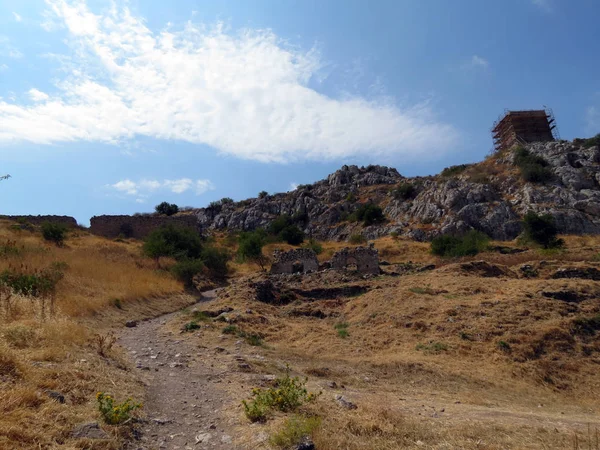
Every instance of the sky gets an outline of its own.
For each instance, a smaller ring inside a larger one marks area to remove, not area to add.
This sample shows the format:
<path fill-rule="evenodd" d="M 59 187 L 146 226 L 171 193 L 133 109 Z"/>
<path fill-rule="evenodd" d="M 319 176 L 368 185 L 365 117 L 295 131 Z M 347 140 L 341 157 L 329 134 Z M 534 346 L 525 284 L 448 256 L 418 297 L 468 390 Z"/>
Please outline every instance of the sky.
<path fill-rule="evenodd" d="M 11 179 L 0 181 L 0 214 L 66 214 L 86 225 L 92 215 L 149 212 L 161 201 L 199 208 L 226 196 L 238 200 L 256 196 L 261 191 L 284 192 L 324 178 L 345 164 L 394 166 L 404 176 L 433 174 L 450 165 L 482 160 L 493 148 L 489 128 L 505 110 L 553 108 L 562 139 L 591 136 L 600 132 L 600 29 L 597 25 L 600 3 L 596 0 L 253 0 L 103 1 L 39 0 L 0 0 L 0 175 L 11 174 Z"/>

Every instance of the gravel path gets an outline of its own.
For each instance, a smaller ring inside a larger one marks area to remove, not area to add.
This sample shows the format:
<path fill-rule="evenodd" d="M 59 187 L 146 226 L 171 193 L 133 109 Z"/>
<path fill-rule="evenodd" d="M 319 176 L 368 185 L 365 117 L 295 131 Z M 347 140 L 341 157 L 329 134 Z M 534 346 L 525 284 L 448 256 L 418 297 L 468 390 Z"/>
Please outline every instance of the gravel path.
<path fill-rule="evenodd" d="M 175 313 L 140 323 L 134 328 L 126 328 L 121 335 L 119 342 L 128 352 L 135 364 L 141 378 L 146 385 L 146 398 L 144 409 L 148 421 L 141 426 L 141 438 L 129 448 L 143 450 L 166 449 L 170 450 L 185 449 L 236 449 L 232 436 L 228 431 L 230 427 L 222 411 L 228 397 L 226 391 L 220 388 L 224 366 L 215 360 L 215 355 L 206 348 L 196 347 L 180 339 L 178 334 L 171 332 L 166 326 L 178 313 Z M 205 301 L 216 298 L 216 291 L 210 291 L 203 294 Z"/>

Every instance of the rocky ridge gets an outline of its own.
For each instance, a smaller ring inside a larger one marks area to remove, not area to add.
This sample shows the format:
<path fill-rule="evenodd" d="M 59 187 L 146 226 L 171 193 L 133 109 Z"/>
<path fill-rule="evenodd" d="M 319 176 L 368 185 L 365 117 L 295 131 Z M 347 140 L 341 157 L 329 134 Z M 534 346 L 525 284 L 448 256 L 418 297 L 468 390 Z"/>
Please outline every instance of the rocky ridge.
<path fill-rule="evenodd" d="M 449 175 L 405 178 L 395 169 L 382 166 L 345 166 L 328 177 L 311 185 L 304 185 L 291 192 L 264 196 L 235 203 L 216 204 L 195 211 L 199 226 L 203 231 L 224 230 L 251 230 L 266 226 L 279 215 L 288 214 L 311 237 L 329 240 L 343 240 L 356 233 L 372 239 L 394 232 L 418 240 L 427 240 L 441 233 L 458 233 L 473 229 L 483 231 L 496 240 L 514 239 L 521 231 L 520 219 L 528 211 L 551 214 L 554 218 L 561 234 L 600 234 L 600 149 L 596 146 L 586 147 L 577 142 L 557 141 L 529 144 L 526 150 L 545 159 L 553 175 L 552 179 L 543 184 L 524 182 L 514 162 L 514 152 L 492 155 L 480 163 L 462 166 Z M 365 202 L 371 202 L 382 207 L 387 220 L 383 223 L 363 227 L 361 223 L 347 221 L 349 215 Z M 403 184 L 411 184 L 415 191 L 406 198 L 394 194 L 394 189 Z"/>

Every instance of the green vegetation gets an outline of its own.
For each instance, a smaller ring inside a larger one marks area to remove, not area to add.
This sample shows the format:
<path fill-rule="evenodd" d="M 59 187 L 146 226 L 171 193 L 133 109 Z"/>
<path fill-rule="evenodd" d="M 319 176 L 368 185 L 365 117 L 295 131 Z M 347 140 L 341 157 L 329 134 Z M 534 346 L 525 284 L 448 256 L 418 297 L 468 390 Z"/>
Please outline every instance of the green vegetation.
<path fill-rule="evenodd" d="M 130 397 L 121 403 L 115 403 L 114 399 L 109 395 L 99 391 L 96 396 L 98 404 L 98 409 L 105 423 L 112 425 L 116 425 L 121 424 L 130 419 L 132 411 L 142 407 L 142 403 L 134 403 Z"/>
<path fill-rule="evenodd" d="M 578 144 L 585 148 L 589 148 L 595 146 L 600 146 L 600 133 L 595 136 L 591 138 L 583 139 L 576 139 L 572 142 L 575 144 Z"/>
<path fill-rule="evenodd" d="M 177 259 L 195 259 L 200 258 L 202 250 L 202 240 L 196 231 L 190 228 L 176 227 L 172 225 L 168 225 L 155 230 L 149 234 L 144 243 L 142 248 L 145 255 L 155 259 L 162 257 L 171 257 Z"/>
<path fill-rule="evenodd" d="M 415 185 L 406 182 L 399 185 L 396 189 L 392 190 L 393 197 L 397 200 L 407 200 L 412 198 L 415 196 L 416 190 Z"/>
<path fill-rule="evenodd" d="M 195 321 L 190 321 L 184 325 L 183 330 L 185 332 L 189 332 L 194 331 L 201 328 L 199 324 Z"/>
<path fill-rule="evenodd" d="M 433 239 L 431 243 L 431 252 L 435 255 L 446 257 L 452 257 L 473 256 L 486 249 L 489 242 L 489 237 L 484 233 L 474 230 L 472 230 L 462 236 L 446 235 L 442 235 Z"/>
<path fill-rule="evenodd" d="M 264 272 L 267 259 L 262 253 L 262 249 L 266 242 L 266 233 L 262 230 L 256 230 L 252 232 L 241 233 L 238 239 L 239 244 L 238 251 L 238 256 L 242 261 L 247 260 L 255 262 Z"/>
<path fill-rule="evenodd" d="M 357 198 L 354 192 L 350 192 L 346 195 L 345 199 L 347 202 L 354 203 L 356 202 Z"/>
<path fill-rule="evenodd" d="M 510 344 L 505 341 L 501 340 L 497 343 L 498 350 L 499 349 L 507 353 L 511 351 L 511 347 Z"/>
<path fill-rule="evenodd" d="M 21 249 L 17 246 L 16 241 L 12 241 L 8 239 L 3 243 L 0 243 L 0 257 L 4 257 L 12 255 L 18 255 L 21 253 Z"/>
<path fill-rule="evenodd" d="M 227 325 L 222 329 L 222 333 L 225 334 L 230 334 L 234 335 L 238 333 L 238 328 L 234 325 Z"/>
<path fill-rule="evenodd" d="M 173 215 L 179 212 L 179 207 L 175 204 L 171 204 L 165 201 L 155 206 L 155 211 L 159 214 L 169 216 Z"/>
<path fill-rule="evenodd" d="M 463 164 L 459 165 L 456 165 L 448 167 L 443 169 L 440 175 L 447 178 L 456 176 L 465 171 L 470 165 L 471 164 Z"/>
<path fill-rule="evenodd" d="M 577 318 L 572 321 L 571 329 L 573 334 L 588 336 L 595 336 L 596 332 L 600 330 L 600 314 L 596 314 L 595 316 L 587 318 Z"/>
<path fill-rule="evenodd" d="M 305 436 L 309 436 L 321 425 L 321 419 L 316 416 L 307 417 L 301 416 L 293 416 L 285 420 L 280 429 L 270 437 L 270 443 L 283 449 L 293 448 L 299 444 Z"/>
<path fill-rule="evenodd" d="M 287 215 L 280 215 L 271 223 L 267 230 L 269 234 L 292 245 L 300 245 L 304 240 L 304 233 L 295 223 L 304 221 L 304 217 L 301 215 L 296 216 L 293 218 Z"/>
<path fill-rule="evenodd" d="M 380 223 L 385 221 L 385 217 L 381 208 L 377 205 L 371 203 L 367 203 L 359 206 L 357 210 L 353 213 L 349 219 L 353 221 L 362 221 L 364 226 L 374 225 L 372 224 Z"/>
<path fill-rule="evenodd" d="M 528 150 L 522 147 L 515 148 L 514 157 L 514 164 L 520 169 L 523 179 L 528 182 L 539 183 L 544 183 L 552 179 L 553 173 L 549 166 L 548 162 L 543 158 L 539 156 L 531 154 Z"/>
<path fill-rule="evenodd" d="M 530 211 L 524 216 L 523 223 L 523 240 L 541 245 L 545 249 L 555 249 L 563 247 L 565 241 L 557 238 L 557 229 L 555 225 L 553 217 L 549 214 L 539 215 L 532 211 Z"/>
<path fill-rule="evenodd" d="M 290 371 L 288 366 L 285 376 L 277 378 L 275 382 L 275 387 L 266 389 L 256 388 L 252 391 L 252 399 L 242 401 L 245 413 L 248 419 L 254 422 L 264 422 L 272 410 L 278 410 L 284 412 L 294 411 L 299 407 L 306 402 L 311 402 L 316 400 L 319 394 L 309 393 L 306 387 L 307 379 L 301 380 L 297 377 L 290 377 Z"/>
<path fill-rule="evenodd" d="M 234 200 L 233 199 L 228 197 L 225 197 L 221 199 L 220 202 L 221 205 L 230 205 L 234 204 Z"/>
<path fill-rule="evenodd" d="M 333 325 L 336 330 L 339 337 L 343 339 L 347 338 L 349 335 L 348 329 L 349 325 L 347 322 L 343 322 Z"/>
<path fill-rule="evenodd" d="M 321 254 L 323 251 L 323 246 L 316 240 L 311 238 L 308 242 L 303 245 L 304 248 L 308 248 L 313 250 L 317 255 Z"/>
<path fill-rule="evenodd" d="M 41 226 L 42 234 L 43 238 L 47 241 L 54 242 L 57 246 L 61 247 L 64 245 L 64 241 L 66 237 L 67 231 L 67 227 L 61 224 L 48 222 L 44 222 Z"/>
<path fill-rule="evenodd" d="M 193 277 L 198 274 L 202 272 L 205 266 L 202 260 L 198 259 L 184 259 L 177 261 L 177 263 L 170 268 L 172 274 L 188 288 L 193 287 Z"/>
<path fill-rule="evenodd" d="M 267 197 L 268 197 L 268 192 L 263 190 L 264 191 L 259 192 L 258 197 L 259 199 L 263 199 Z"/>

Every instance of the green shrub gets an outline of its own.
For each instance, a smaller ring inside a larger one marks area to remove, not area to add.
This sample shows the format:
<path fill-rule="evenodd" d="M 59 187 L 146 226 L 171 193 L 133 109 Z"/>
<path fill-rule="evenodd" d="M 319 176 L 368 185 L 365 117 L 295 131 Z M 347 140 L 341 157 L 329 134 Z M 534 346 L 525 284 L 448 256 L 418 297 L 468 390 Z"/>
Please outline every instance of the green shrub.
<path fill-rule="evenodd" d="M 278 447 L 285 449 L 293 448 L 299 444 L 305 436 L 309 436 L 321 425 L 321 419 L 316 416 L 311 417 L 293 416 L 285 420 L 280 429 L 270 437 L 270 443 Z"/>
<path fill-rule="evenodd" d="M 234 204 L 234 200 L 233 199 L 228 197 L 225 197 L 220 200 L 221 205 L 229 205 Z"/>
<path fill-rule="evenodd" d="M 251 334 L 246 334 L 243 336 L 246 342 L 247 343 L 252 346 L 262 346 L 263 344 L 263 340 L 261 336 L 257 334 L 253 333 L 249 333 Z"/>
<path fill-rule="evenodd" d="M 489 237 L 485 234 L 476 230 L 472 230 L 462 236 L 448 235 L 440 235 L 433 239 L 431 243 L 431 252 L 435 255 L 446 257 L 452 257 L 473 256 L 486 249 L 489 242 Z"/>
<path fill-rule="evenodd" d="M 202 250 L 200 259 L 208 271 L 208 275 L 212 278 L 217 279 L 224 279 L 228 273 L 228 266 L 227 264 L 230 258 L 228 252 L 211 246 L 205 246 Z"/>
<path fill-rule="evenodd" d="M 170 216 L 175 214 L 179 212 L 179 207 L 175 204 L 171 204 L 165 201 L 155 206 L 155 211 L 159 214 Z"/>
<path fill-rule="evenodd" d="M 63 245 L 67 232 L 67 227 L 61 224 L 48 222 L 44 222 L 41 227 L 42 233 L 43 238 L 48 241 L 55 243 L 59 247 Z"/>
<path fill-rule="evenodd" d="M 304 232 L 294 224 L 283 229 L 280 234 L 281 239 L 291 245 L 295 245 L 295 246 L 299 245 L 303 242 L 304 238 Z"/>
<path fill-rule="evenodd" d="M 253 399 L 242 401 L 246 416 L 253 422 L 262 421 L 266 420 L 268 413 L 274 409 L 284 412 L 293 411 L 306 402 L 311 402 L 317 400 L 318 394 L 310 393 L 306 388 L 307 378 L 301 380 L 297 377 L 290 377 L 290 371 L 288 366 L 285 376 L 277 378 L 275 382 L 275 387 L 265 389 L 257 388 L 253 389 L 252 393 Z"/>
<path fill-rule="evenodd" d="M 443 177 L 452 177 L 457 175 L 465 171 L 470 165 L 471 164 L 462 164 L 460 165 L 456 165 L 445 168 L 444 168 L 440 174 Z"/>
<path fill-rule="evenodd" d="M 422 351 L 426 353 L 428 353 L 437 354 L 448 350 L 448 345 L 442 342 L 431 342 L 427 344 L 424 344 L 421 343 L 416 346 L 416 350 Z"/>
<path fill-rule="evenodd" d="M 52 295 L 55 291 L 57 285 L 64 275 L 60 268 L 52 265 L 48 268 L 40 271 L 32 270 L 24 266 L 15 269 L 11 268 L 3 271 L 0 275 L 0 284 L 9 287 L 15 294 L 32 297 L 47 297 Z"/>
<path fill-rule="evenodd" d="M 367 240 L 363 235 L 359 234 L 353 234 L 348 238 L 348 242 L 352 244 L 357 245 L 362 244 L 367 242 Z"/>
<path fill-rule="evenodd" d="M 199 324 L 195 321 L 190 321 L 184 325 L 183 330 L 185 332 L 189 332 L 197 330 L 201 328 Z"/>
<path fill-rule="evenodd" d="M 581 145 L 585 148 L 589 148 L 595 146 L 600 146 L 600 133 L 595 136 L 591 138 L 585 139 L 578 139 L 574 140 L 574 143 L 577 143 Z"/>
<path fill-rule="evenodd" d="M 180 227 L 176 227 L 172 225 L 168 225 L 153 231 L 148 235 L 142 247 L 144 254 L 152 258 L 158 259 L 160 257 L 172 257 L 176 259 L 196 259 L 201 257 L 202 249 L 202 240 L 196 231 L 190 228 Z"/>
<path fill-rule="evenodd" d="M 170 269 L 173 275 L 187 287 L 189 288 L 193 287 L 193 277 L 203 271 L 205 267 L 204 263 L 199 259 L 181 259 L 174 265 Z"/>
<path fill-rule="evenodd" d="M 263 199 L 267 197 L 268 197 L 268 192 L 263 190 L 264 191 L 259 192 L 258 197 L 259 199 Z"/>
<path fill-rule="evenodd" d="M 284 215 L 277 216 L 269 226 L 267 230 L 269 234 L 277 236 L 286 228 L 294 224 L 290 216 L 284 214 Z"/>
<path fill-rule="evenodd" d="M 238 257 L 243 261 L 246 260 L 250 260 L 259 265 L 262 270 L 265 270 L 265 265 L 267 261 L 266 257 L 262 253 L 262 249 L 266 241 L 266 235 L 264 230 L 256 230 L 253 232 L 249 232 L 241 233 L 239 237 Z"/>
<path fill-rule="evenodd" d="M 539 215 L 532 211 L 530 211 L 524 216 L 523 223 L 523 239 L 540 245 L 545 249 L 561 248 L 564 244 L 563 240 L 557 238 L 557 229 L 555 225 L 553 217 L 549 214 Z"/>
<path fill-rule="evenodd" d="M 390 236 L 393 240 L 397 240 L 399 237 L 399 233 L 396 231 L 392 231 L 391 233 L 390 231 Z"/>
<path fill-rule="evenodd" d="M 505 341 L 501 340 L 499 342 L 498 340 L 497 346 L 499 349 L 505 352 L 509 352 L 511 351 L 511 347 L 510 344 Z"/>
<path fill-rule="evenodd" d="M 222 329 L 222 333 L 225 334 L 230 334 L 234 335 L 238 333 L 238 328 L 234 325 L 227 325 Z"/>
<path fill-rule="evenodd" d="M 21 249 L 17 246 L 16 241 L 12 241 L 7 239 L 4 243 L 0 243 L 0 257 L 4 257 L 14 255 L 18 255 L 21 253 Z"/>
<path fill-rule="evenodd" d="M 130 419 L 132 411 L 142 407 L 142 403 L 134 403 L 130 397 L 120 404 L 115 404 L 114 399 L 109 395 L 99 391 L 96 396 L 98 404 L 98 409 L 105 423 L 112 425 L 116 425 L 121 424 Z"/>
<path fill-rule="evenodd" d="M 343 339 L 349 336 L 349 333 L 347 329 L 349 325 L 349 324 L 345 322 L 341 322 L 334 325 L 334 327 L 336 330 L 339 337 Z"/>
<path fill-rule="evenodd" d="M 367 203 L 359 206 L 357 210 L 352 214 L 352 219 L 355 221 L 362 221 L 364 226 L 368 226 L 385 221 L 385 217 L 381 208 L 377 205 L 371 203 Z"/>
<path fill-rule="evenodd" d="M 305 248 L 308 248 L 313 250 L 317 255 L 321 254 L 323 251 L 323 247 L 321 243 L 316 240 L 312 238 L 302 246 Z"/>
<path fill-rule="evenodd" d="M 573 334 L 588 336 L 595 336 L 596 332 L 600 330 L 600 314 L 596 314 L 595 316 L 587 318 L 577 318 L 572 321 L 571 330 Z"/>
<path fill-rule="evenodd" d="M 355 203 L 357 199 L 356 194 L 355 196 L 354 192 L 350 192 L 346 195 L 345 199 L 346 201 L 351 203 Z"/>
<path fill-rule="evenodd" d="M 392 192 L 393 197 L 397 200 L 407 200 L 413 198 L 415 194 L 416 190 L 414 185 L 410 183 L 402 183 L 395 189 Z"/>
<path fill-rule="evenodd" d="M 552 171 L 548 166 L 548 162 L 543 158 L 539 156 L 531 154 L 528 150 L 522 147 L 518 147 L 515 151 L 514 155 L 514 164 L 519 167 L 522 176 L 525 181 L 536 183 L 543 183 L 552 179 L 553 175 Z"/>

